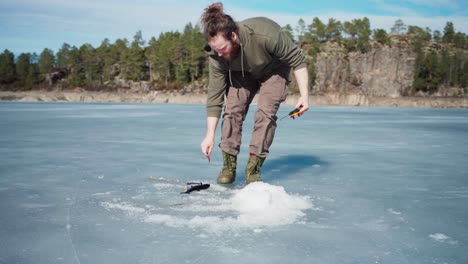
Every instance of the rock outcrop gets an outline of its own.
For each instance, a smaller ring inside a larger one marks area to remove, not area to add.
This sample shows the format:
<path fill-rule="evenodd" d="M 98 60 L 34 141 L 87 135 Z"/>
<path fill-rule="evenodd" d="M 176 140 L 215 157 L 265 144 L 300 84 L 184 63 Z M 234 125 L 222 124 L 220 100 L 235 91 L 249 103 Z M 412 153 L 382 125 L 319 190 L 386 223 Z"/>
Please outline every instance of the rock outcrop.
<path fill-rule="evenodd" d="M 385 97 L 396 98 L 408 94 L 414 80 L 414 71 L 416 55 L 409 46 L 395 46 L 391 47 L 375 44 L 373 48 L 367 53 L 355 52 L 348 52 L 342 47 L 337 44 L 330 43 L 324 47 L 317 57 L 317 61 L 315 65 L 316 73 L 314 92 L 319 95 L 326 94 L 353 95 L 369 97 Z"/>

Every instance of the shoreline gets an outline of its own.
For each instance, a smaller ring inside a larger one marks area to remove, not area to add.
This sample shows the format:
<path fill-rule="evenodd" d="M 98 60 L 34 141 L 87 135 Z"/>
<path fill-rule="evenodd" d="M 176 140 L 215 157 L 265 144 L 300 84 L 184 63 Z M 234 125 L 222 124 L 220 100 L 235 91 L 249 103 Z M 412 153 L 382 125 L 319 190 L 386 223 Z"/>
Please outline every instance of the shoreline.
<path fill-rule="evenodd" d="M 131 103 L 161 103 L 184 104 L 205 104 L 206 100 L 206 93 L 187 93 L 173 92 L 153 91 L 145 93 L 119 92 L 69 91 L 39 91 L 24 91 L 18 92 L 4 91 L 0 91 L 0 101 L 29 102 L 88 102 Z M 468 108 L 468 98 L 464 97 L 400 97 L 396 98 L 384 97 L 369 97 L 364 95 L 354 94 L 328 94 L 324 95 L 310 95 L 311 106 L 315 105 L 322 106 L 353 106 L 376 107 L 398 107 L 421 108 Z M 298 95 L 291 93 L 283 104 L 294 105 L 297 101 Z M 257 101 L 255 97 L 254 103 Z"/>

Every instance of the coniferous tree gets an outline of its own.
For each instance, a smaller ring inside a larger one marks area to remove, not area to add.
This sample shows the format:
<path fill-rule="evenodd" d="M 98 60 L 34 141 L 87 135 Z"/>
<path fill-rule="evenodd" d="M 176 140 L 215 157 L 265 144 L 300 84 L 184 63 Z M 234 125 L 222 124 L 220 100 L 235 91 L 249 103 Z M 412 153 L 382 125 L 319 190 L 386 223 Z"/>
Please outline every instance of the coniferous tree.
<path fill-rule="evenodd" d="M 84 62 L 81 55 L 80 50 L 73 46 L 70 50 L 70 59 L 72 66 L 70 70 L 69 84 L 75 87 L 85 87 L 86 85 L 86 75 L 84 66 Z"/>
<path fill-rule="evenodd" d="M 109 84 L 109 82 L 113 81 L 113 80 L 116 75 L 114 71 L 114 68 L 117 63 L 117 59 L 111 54 L 112 45 L 109 40 L 109 39 L 106 38 L 101 42 L 100 46 L 96 48 L 96 54 L 100 59 L 102 66 L 101 75 L 101 79 L 103 83 L 105 83 Z M 106 87 L 110 87 L 107 84 Z"/>
<path fill-rule="evenodd" d="M 349 22 L 347 21 L 343 23 L 343 31 L 346 36 L 352 40 L 356 40 L 357 38 L 358 30 L 356 26 L 357 23 L 355 22 L 356 20 L 351 21 L 353 22 Z"/>
<path fill-rule="evenodd" d="M 465 56 L 463 51 L 461 50 L 457 50 L 454 55 L 453 59 L 454 69 L 454 73 L 453 75 L 454 77 L 452 82 L 452 86 L 457 87 L 463 87 L 462 85 L 463 81 L 462 80 L 464 64 L 465 60 L 464 58 Z"/>
<path fill-rule="evenodd" d="M 441 42 L 442 40 L 442 35 L 440 31 L 439 30 L 435 30 L 433 33 L 433 41 L 439 43 L 437 42 Z"/>
<path fill-rule="evenodd" d="M 365 18 L 356 21 L 356 23 L 358 31 L 358 36 L 357 45 L 358 49 L 362 52 L 367 52 L 370 48 L 370 37 L 372 33 L 370 26 L 370 22 L 368 18 L 364 17 Z"/>
<path fill-rule="evenodd" d="M 405 34 L 407 30 L 407 27 L 403 21 L 404 20 L 399 19 L 398 20 L 397 19 L 391 29 L 391 34 L 397 34 L 395 35 Z"/>
<path fill-rule="evenodd" d="M 145 69 L 146 61 L 144 55 L 144 51 L 142 47 L 146 42 L 143 40 L 141 31 L 138 31 L 135 35 L 133 40 L 129 48 L 125 50 L 123 54 L 124 60 L 121 60 L 122 70 L 121 74 L 124 79 L 129 80 L 137 81 L 146 80 Z"/>
<path fill-rule="evenodd" d="M 69 44 L 65 43 L 64 43 L 61 48 L 57 53 L 56 55 L 57 57 L 57 67 L 64 70 L 69 70 L 70 65 L 71 67 L 70 55 L 70 51 L 71 47 Z"/>
<path fill-rule="evenodd" d="M 203 71 L 204 63 L 206 59 L 206 56 L 203 48 L 206 42 L 202 33 L 199 26 L 197 25 L 194 27 L 189 23 L 184 31 L 184 38 L 187 48 L 186 69 L 187 75 L 184 82 L 191 82 L 201 77 Z"/>
<path fill-rule="evenodd" d="M 30 62 L 31 60 L 31 55 L 28 53 L 21 53 L 18 57 L 16 63 L 16 67 L 17 81 L 18 79 L 20 85 L 25 85 L 29 72 L 31 64 Z"/>
<path fill-rule="evenodd" d="M 111 57 L 115 60 L 115 64 L 113 68 L 113 71 L 115 75 L 121 78 L 124 78 L 126 70 L 126 66 L 125 63 L 128 46 L 128 40 L 124 38 L 125 39 L 117 39 L 114 44 L 110 47 L 109 53 Z"/>
<path fill-rule="evenodd" d="M 416 72 L 416 78 L 414 83 L 414 87 L 416 91 L 420 91 L 430 93 L 434 93 L 439 87 L 441 83 L 441 77 L 439 65 L 438 56 L 434 51 L 432 51 L 422 57 Z"/>
<path fill-rule="evenodd" d="M 80 60 L 81 58 L 82 72 L 84 73 L 85 81 L 85 85 L 89 87 L 96 88 L 100 85 L 102 85 L 102 78 L 101 80 L 102 72 L 102 67 L 103 63 L 100 57 L 96 56 L 96 51 L 91 44 L 85 44 L 80 47 L 79 52 Z"/>
<path fill-rule="evenodd" d="M 55 67 L 55 59 L 53 51 L 47 48 L 45 48 L 40 55 L 39 58 L 38 64 L 40 73 L 43 74 L 51 73 Z"/>
<path fill-rule="evenodd" d="M 6 49 L 1 55 L 0 53 L 0 83 L 6 84 L 14 82 L 16 78 L 16 72 L 14 58 L 14 54 L 10 52 L 10 51 Z"/>
<path fill-rule="evenodd" d="M 286 24 L 286 26 L 282 27 L 282 29 L 290 38 L 290 39 L 294 41 L 295 39 L 294 40 L 294 35 L 292 27 L 290 24 Z"/>
<path fill-rule="evenodd" d="M 310 32 L 312 36 L 317 38 L 317 40 L 321 42 L 326 41 L 327 36 L 326 33 L 326 26 L 318 17 L 314 17 L 312 22 L 313 23 L 308 26 L 309 28 L 309 32 Z"/>
<path fill-rule="evenodd" d="M 154 68 L 156 57 L 157 47 L 158 43 L 155 37 L 153 37 L 149 40 L 148 45 L 148 46 L 145 50 L 145 56 L 148 62 L 149 74 L 149 79 L 152 83 L 155 79 L 158 79 L 153 76 L 157 74 L 157 72 Z"/>
<path fill-rule="evenodd" d="M 462 73 L 460 77 L 460 84 L 465 90 L 465 92 L 468 92 L 468 58 L 465 58 L 464 61 L 462 69 Z"/>
<path fill-rule="evenodd" d="M 419 41 L 426 42 L 430 41 L 432 37 L 431 36 L 430 29 L 424 29 L 420 27 L 411 25 L 409 26 L 408 27 L 407 34 L 410 34 L 414 36 L 414 38 L 418 39 Z"/>
<path fill-rule="evenodd" d="M 178 38 L 176 33 L 170 32 L 161 33 L 158 39 L 155 44 L 156 46 L 154 49 L 155 51 L 153 64 L 156 71 L 158 71 L 160 80 L 167 86 L 171 82 L 173 81 L 174 73 L 173 52 L 174 48 L 174 44 Z"/>
<path fill-rule="evenodd" d="M 336 20 L 332 18 L 330 18 L 327 25 L 326 24 L 325 33 L 325 40 L 328 41 L 336 41 L 340 42 L 342 37 L 341 34 L 342 30 L 342 26 L 341 22 Z"/>
<path fill-rule="evenodd" d="M 390 39 L 388 36 L 387 32 L 383 29 L 377 29 L 373 31 L 373 39 L 379 43 L 383 44 L 384 45 L 390 45 Z"/>
<path fill-rule="evenodd" d="M 304 41 L 304 36 L 306 32 L 306 24 L 305 22 L 301 17 L 298 21 L 298 23 L 295 29 L 296 32 L 298 37 L 298 42 L 301 43 Z"/>
<path fill-rule="evenodd" d="M 411 24 L 408 28 L 407 34 L 411 35 L 413 38 L 413 47 L 416 51 L 420 49 L 428 43 L 431 39 L 432 38 L 430 33 L 420 27 L 416 26 L 411 26 Z"/>
<path fill-rule="evenodd" d="M 462 49 L 465 48 L 466 44 L 465 43 L 465 38 L 466 40 L 465 34 L 461 32 L 458 32 L 454 35 L 453 42 L 456 48 Z"/>
<path fill-rule="evenodd" d="M 447 22 L 445 28 L 444 26 L 444 31 L 443 35 L 442 40 L 444 43 L 453 43 L 455 34 L 455 31 L 454 26 L 452 22 Z"/>
<path fill-rule="evenodd" d="M 28 73 L 25 84 L 25 88 L 30 89 L 34 86 L 33 85 L 37 84 L 39 80 L 39 73 L 38 64 L 36 63 L 31 63 L 29 68 Z M 34 57 L 34 54 L 33 55 Z"/>
<path fill-rule="evenodd" d="M 449 52 L 447 48 L 443 48 L 441 51 L 439 63 L 440 76 L 441 80 L 441 84 L 447 87 L 450 85 L 450 81 L 452 73 L 450 65 L 451 65 L 451 60 L 452 60 Z"/>

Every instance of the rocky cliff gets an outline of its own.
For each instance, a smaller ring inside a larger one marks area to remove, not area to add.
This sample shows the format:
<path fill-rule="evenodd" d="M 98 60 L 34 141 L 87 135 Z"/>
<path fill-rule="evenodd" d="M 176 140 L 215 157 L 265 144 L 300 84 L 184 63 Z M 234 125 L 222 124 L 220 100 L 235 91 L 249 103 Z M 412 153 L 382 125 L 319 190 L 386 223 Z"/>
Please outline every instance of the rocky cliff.
<path fill-rule="evenodd" d="M 316 74 L 314 93 L 321 95 L 327 94 L 348 95 L 357 95 L 367 97 L 388 97 L 395 98 L 407 95 L 411 88 L 414 80 L 414 71 L 416 54 L 412 50 L 409 45 L 392 45 L 392 47 L 375 44 L 373 48 L 367 53 L 355 52 L 349 52 L 339 45 L 335 43 L 324 46 L 318 55 L 315 66 Z"/>

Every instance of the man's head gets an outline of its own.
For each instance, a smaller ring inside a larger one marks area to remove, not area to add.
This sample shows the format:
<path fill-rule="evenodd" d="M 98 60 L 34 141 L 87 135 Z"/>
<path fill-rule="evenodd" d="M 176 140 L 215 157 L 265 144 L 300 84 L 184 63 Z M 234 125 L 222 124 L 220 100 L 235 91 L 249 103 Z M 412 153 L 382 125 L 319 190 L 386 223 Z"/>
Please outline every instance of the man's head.
<path fill-rule="evenodd" d="M 206 8 L 201 18 L 201 23 L 205 37 L 213 50 L 226 60 L 230 61 L 237 56 L 239 49 L 239 44 L 240 42 L 238 34 L 238 26 L 231 17 L 223 12 L 223 7 L 222 3 L 214 3 Z"/>

